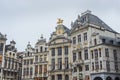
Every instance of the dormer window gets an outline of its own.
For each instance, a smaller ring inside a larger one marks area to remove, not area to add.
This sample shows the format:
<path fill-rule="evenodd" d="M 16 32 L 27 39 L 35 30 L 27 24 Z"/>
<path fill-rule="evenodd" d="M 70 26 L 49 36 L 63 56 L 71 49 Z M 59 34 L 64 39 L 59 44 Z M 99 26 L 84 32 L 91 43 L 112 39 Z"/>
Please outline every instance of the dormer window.
<path fill-rule="evenodd" d="M 110 43 L 113 44 L 115 42 L 112 40 L 110 40 Z"/>
<path fill-rule="evenodd" d="M 10 55 L 11 57 L 11 53 L 10 51 Z"/>
<path fill-rule="evenodd" d="M 98 40 L 94 39 L 94 45 L 97 45 L 97 41 Z"/>
<path fill-rule="evenodd" d="M 118 42 L 118 45 L 120 45 L 120 42 Z"/>
<path fill-rule="evenodd" d="M 84 18 L 81 18 L 81 23 L 84 23 L 86 21 L 86 17 L 82 17 Z"/>
<path fill-rule="evenodd" d="M 15 56 L 15 54 L 12 55 Z"/>
<path fill-rule="evenodd" d="M 41 45 L 40 50 L 40 52 L 43 52 L 43 47 Z"/>
<path fill-rule="evenodd" d="M 102 43 L 105 43 L 106 41 L 106 39 L 102 39 Z"/>

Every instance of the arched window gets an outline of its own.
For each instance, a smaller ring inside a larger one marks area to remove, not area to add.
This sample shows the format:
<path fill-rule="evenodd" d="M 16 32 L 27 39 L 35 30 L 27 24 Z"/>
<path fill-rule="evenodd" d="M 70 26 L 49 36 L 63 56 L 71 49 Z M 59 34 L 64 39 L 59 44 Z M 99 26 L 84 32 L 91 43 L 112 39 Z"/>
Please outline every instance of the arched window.
<path fill-rule="evenodd" d="M 113 79 L 109 76 L 105 79 L 107 80 L 111 80 Z"/>
<path fill-rule="evenodd" d="M 120 80 L 120 78 L 118 77 L 116 77 L 115 80 Z"/>
<path fill-rule="evenodd" d="M 29 50 L 28 52 L 28 57 L 29 55 Z"/>
<path fill-rule="evenodd" d="M 14 56 L 15 56 L 14 52 L 13 55 Z"/>
<path fill-rule="evenodd" d="M 43 47 L 41 45 L 40 50 L 40 52 L 43 52 Z"/>
<path fill-rule="evenodd" d="M 65 80 L 69 80 L 69 76 L 67 75 L 65 75 Z"/>
<path fill-rule="evenodd" d="M 96 78 L 93 79 L 95 80 L 104 80 L 100 77 L 96 77 Z"/>

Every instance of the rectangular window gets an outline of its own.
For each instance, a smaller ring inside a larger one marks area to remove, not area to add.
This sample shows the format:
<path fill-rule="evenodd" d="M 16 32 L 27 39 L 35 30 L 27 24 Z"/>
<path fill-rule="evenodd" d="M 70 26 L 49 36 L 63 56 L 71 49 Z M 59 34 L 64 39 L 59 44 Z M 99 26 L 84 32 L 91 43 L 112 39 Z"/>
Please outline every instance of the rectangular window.
<path fill-rule="evenodd" d="M 91 54 L 92 60 L 94 57 L 93 50 L 92 49 Z"/>
<path fill-rule="evenodd" d="M 98 58 L 98 50 L 96 49 L 94 50 L 95 56 L 95 58 Z"/>
<path fill-rule="evenodd" d="M 58 55 L 62 55 L 62 48 L 60 47 L 58 47 Z"/>
<path fill-rule="evenodd" d="M 80 60 L 82 60 L 82 57 L 81 50 L 78 54 L 79 61 Z"/>
<path fill-rule="evenodd" d="M 41 54 L 40 57 L 39 62 L 42 62 L 43 61 L 42 56 Z"/>
<path fill-rule="evenodd" d="M 32 75 L 33 71 L 32 73 L 33 69 L 31 66 L 30 71 L 30 75 Z"/>
<path fill-rule="evenodd" d="M 78 42 L 81 42 L 81 35 L 78 35 Z"/>
<path fill-rule="evenodd" d="M 88 58 L 88 50 L 84 50 L 85 58 L 86 61 Z"/>
<path fill-rule="evenodd" d="M 42 74 L 42 65 L 39 65 L 39 74 Z"/>
<path fill-rule="evenodd" d="M 52 48 L 52 52 L 51 50 L 52 56 L 55 56 L 55 48 Z"/>
<path fill-rule="evenodd" d="M 44 67 L 44 73 L 47 73 L 47 64 L 45 64 Z"/>
<path fill-rule="evenodd" d="M 26 71 L 27 74 L 25 75 L 29 75 L 29 68 L 27 68 L 27 73 Z"/>
<path fill-rule="evenodd" d="M 77 67 L 74 67 L 74 72 L 77 72 Z"/>
<path fill-rule="evenodd" d="M 102 71 L 102 61 L 100 61 L 100 68 Z"/>
<path fill-rule="evenodd" d="M 69 68 L 68 57 L 66 57 L 65 60 L 65 69 L 68 69 Z"/>
<path fill-rule="evenodd" d="M 69 54 L 68 53 L 68 46 L 66 46 L 64 47 L 65 51 L 65 55 Z"/>
<path fill-rule="evenodd" d="M 85 70 L 88 71 L 89 71 L 89 65 L 85 65 Z"/>
<path fill-rule="evenodd" d="M 118 62 L 113 63 L 115 64 L 115 71 L 117 72 L 119 70 L 118 67 Z"/>
<path fill-rule="evenodd" d="M 73 37 L 73 44 L 76 44 L 76 37 Z"/>
<path fill-rule="evenodd" d="M 95 63 L 95 66 L 96 70 L 99 70 L 99 65 L 97 60 Z"/>
<path fill-rule="evenodd" d="M 99 57 L 101 57 L 101 49 L 99 47 Z"/>
<path fill-rule="evenodd" d="M 47 48 L 45 48 L 45 53 L 47 50 Z"/>
<path fill-rule="evenodd" d="M 27 60 L 27 65 L 29 65 L 29 60 Z"/>
<path fill-rule="evenodd" d="M 73 62 L 77 61 L 76 60 L 76 53 L 73 53 Z"/>
<path fill-rule="evenodd" d="M 4 44 L 2 43 L 0 43 L 0 51 L 2 54 Z"/>
<path fill-rule="evenodd" d="M 24 60 L 24 65 L 26 65 L 26 60 Z"/>
<path fill-rule="evenodd" d="M 82 70 L 82 66 L 79 66 L 79 72 L 83 71 Z"/>
<path fill-rule="evenodd" d="M 62 80 L 62 75 L 58 74 L 57 77 L 58 79 L 56 80 Z"/>
<path fill-rule="evenodd" d="M 35 56 L 35 62 L 38 62 L 38 56 Z"/>
<path fill-rule="evenodd" d="M 92 70 L 94 70 L 94 62 L 92 62 Z"/>
<path fill-rule="evenodd" d="M 53 71 L 55 68 L 55 59 L 52 59 L 52 67 L 51 65 Z"/>
<path fill-rule="evenodd" d="M 108 48 L 105 48 L 105 56 L 108 57 L 109 57 L 109 52 Z"/>
<path fill-rule="evenodd" d="M 55 76 L 53 75 L 51 76 L 52 80 L 55 80 Z"/>
<path fill-rule="evenodd" d="M 110 71 L 110 62 L 108 61 L 106 61 L 106 69 L 109 73 Z"/>
<path fill-rule="evenodd" d="M 23 74 L 26 75 L 26 68 L 24 68 Z"/>
<path fill-rule="evenodd" d="M 117 61 L 117 50 L 113 50 L 113 52 L 114 60 Z"/>
<path fill-rule="evenodd" d="M 36 53 L 38 53 L 38 49 L 36 49 Z"/>
<path fill-rule="evenodd" d="M 87 33 L 84 33 L 84 41 L 88 40 L 87 39 Z"/>
<path fill-rule="evenodd" d="M 94 45 L 97 45 L 97 41 L 98 40 L 94 39 Z"/>
<path fill-rule="evenodd" d="M 33 59 L 30 59 L 30 64 L 33 64 Z"/>
<path fill-rule="evenodd" d="M 35 65 L 35 75 L 39 74 L 38 73 L 38 65 Z"/>
<path fill-rule="evenodd" d="M 62 58 L 58 58 L 58 69 L 60 69 L 61 71 L 62 67 Z"/>
<path fill-rule="evenodd" d="M 45 54 L 44 59 L 44 61 L 47 61 L 47 58 Z"/>

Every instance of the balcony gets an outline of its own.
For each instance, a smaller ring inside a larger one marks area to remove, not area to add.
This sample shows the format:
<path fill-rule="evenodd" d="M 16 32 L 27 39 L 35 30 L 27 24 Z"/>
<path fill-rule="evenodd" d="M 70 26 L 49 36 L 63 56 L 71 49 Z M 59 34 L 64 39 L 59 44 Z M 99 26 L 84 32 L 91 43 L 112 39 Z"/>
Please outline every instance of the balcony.
<path fill-rule="evenodd" d="M 47 77 L 47 73 L 45 73 L 44 72 L 43 77 Z"/>
<path fill-rule="evenodd" d="M 78 60 L 74 62 L 73 65 L 79 66 L 84 64 L 84 61 L 82 60 Z"/>

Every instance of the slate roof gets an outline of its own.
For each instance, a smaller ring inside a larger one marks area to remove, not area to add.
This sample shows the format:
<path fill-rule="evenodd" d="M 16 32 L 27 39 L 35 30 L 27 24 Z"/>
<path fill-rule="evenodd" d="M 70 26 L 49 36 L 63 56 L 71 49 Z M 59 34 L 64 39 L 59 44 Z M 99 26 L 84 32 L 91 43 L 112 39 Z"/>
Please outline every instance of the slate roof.
<path fill-rule="evenodd" d="M 0 39 L 2 39 L 6 40 L 6 35 L 3 35 L 0 31 Z"/>
<path fill-rule="evenodd" d="M 13 40 L 11 41 L 9 42 L 15 44 L 17 43 Z"/>
<path fill-rule="evenodd" d="M 117 33 L 116 31 L 115 31 L 104 22 L 99 18 L 98 17 L 94 15 L 89 12 L 87 14 L 87 10 L 86 13 L 81 16 L 82 17 L 78 16 L 78 19 L 76 19 L 72 26 L 73 30 L 72 28 L 73 31 L 77 26 L 78 28 L 79 24 L 85 25 L 88 24 L 92 24 L 97 26 L 101 26 L 100 27 L 105 29 L 106 30 Z"/>
<path fill-rule="evenodd" d="M 64 25 L 57 25 L 57 27 L 63 27 L 66 33 L 70 34 L 70 29 L 68 28 Z"/>

